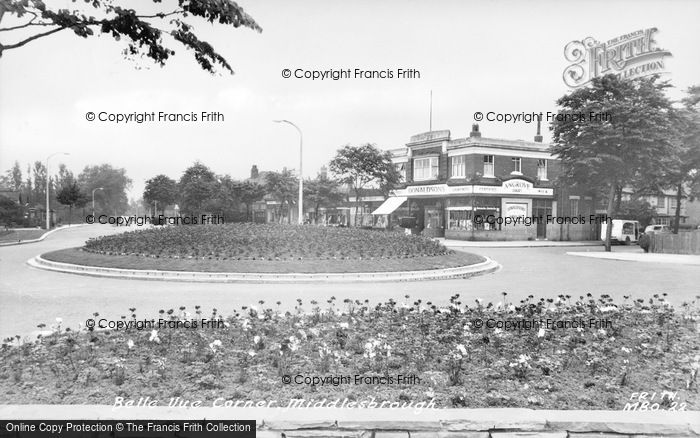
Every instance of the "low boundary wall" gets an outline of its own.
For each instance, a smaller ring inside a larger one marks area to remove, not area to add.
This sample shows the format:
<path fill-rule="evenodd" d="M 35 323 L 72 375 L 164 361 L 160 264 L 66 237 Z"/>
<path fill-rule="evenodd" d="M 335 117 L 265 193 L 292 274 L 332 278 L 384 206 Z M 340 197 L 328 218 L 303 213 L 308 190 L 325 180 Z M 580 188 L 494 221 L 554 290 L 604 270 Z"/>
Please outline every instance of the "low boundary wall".
<path fill-rule="evenodd" d="M 555 438 L 630 437 L 640 438 L 665 437 L 700 437 L 700 415 L 696 412 L 672 411 L 570 411 L 515 409 L 427 409 L 416 411 L 411 409 L 279 408 L 173 408 L 162 406 L 147 408 L 114 408 L 110 406 L 81 405 L 69 406 L 42 405 L 0 405 L 0 418 L 8 420 L 76 419 L 93 420 L 252 420 L 256 420 L 257 436 L 261 438 L 309 438 L 313 437 L 394 438 L 498 438 L 533 437 Z"/>

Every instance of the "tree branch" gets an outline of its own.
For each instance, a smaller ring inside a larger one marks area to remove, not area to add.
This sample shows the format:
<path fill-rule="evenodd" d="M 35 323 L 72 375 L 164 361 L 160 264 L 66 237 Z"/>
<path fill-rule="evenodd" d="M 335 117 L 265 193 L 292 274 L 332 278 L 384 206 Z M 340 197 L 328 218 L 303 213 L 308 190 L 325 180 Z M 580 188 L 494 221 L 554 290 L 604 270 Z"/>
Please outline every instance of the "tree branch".
<path fill-rule="evenodd" d="M 53 29 L 49 31 L 34 35 L 19 42 L 14 44 L 4 45 L 0 45 L 0 55 L 6 50 L 11 49 L 18 48 L 23 46 L 32 41 L 55 33 L 68 28 L 69 27 L 58 27 L 60 28 Z"/>

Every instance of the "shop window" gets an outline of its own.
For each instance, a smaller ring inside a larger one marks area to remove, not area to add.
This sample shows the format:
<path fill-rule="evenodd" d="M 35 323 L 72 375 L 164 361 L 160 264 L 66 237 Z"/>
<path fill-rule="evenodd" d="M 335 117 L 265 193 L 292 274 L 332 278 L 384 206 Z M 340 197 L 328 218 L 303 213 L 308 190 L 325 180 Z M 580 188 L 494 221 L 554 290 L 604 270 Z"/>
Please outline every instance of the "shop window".
<path fill-rule="evenodd" d="M 484 155 L 483 159 L 484 161 L 484 169 L 483 173 L 484 177 L 494 177 L 494 156 L 492 155 Z"/>
<path fill-rule="evenodd" d="M 521 158 L 519 157 L 513 157 L 512 159 L 513 169 L 512 173 L 517 174 L 521 174 Z"/>
<path fill-rule="evenodd" d="M 473 231 L 497 231 L 501 228 L 494 221 L 500 216 L 499 209 L 495 208 L 478 208 L 475 210 L 460 210 L 458 209 L 448 210 L 448 229 L 452 230 Z"/>
<path fill-rule="evenodd" d="M 471 231 L 473 230 L 472 211 L 468 210 L 448 210 L 448 228 L 452 230 L 460 230 Z"/>
<path fill-rule="evenodd" d="M 451 157 L 451 178 L 464 178 L 466 173 L 466 156 L 461 155 L 457 156 Z"/>
<path fill-rule="evenodd" d="M 538 160 L 537 171 L 537 179 L 540 180 L 544 181 L 548 180 L 547 173 L 547 160 L 545 159 L 540 159 Z"/>
<path fill-rule="evenodd" d="M 400 181 L 406 181 L 406 163 L 404 162 L 402 163 L 395 163 L 395 167 L 396 171 L 400 174 Z"/>
<path fill-rule="evenodd" d="M 413 179 L 416 181 L 422 181 L 427 180 L 436 179 L 438 175 L 438 157 L 428 157 L 426 158 L 420 158 L 414 159 L 414 164 Z"/>

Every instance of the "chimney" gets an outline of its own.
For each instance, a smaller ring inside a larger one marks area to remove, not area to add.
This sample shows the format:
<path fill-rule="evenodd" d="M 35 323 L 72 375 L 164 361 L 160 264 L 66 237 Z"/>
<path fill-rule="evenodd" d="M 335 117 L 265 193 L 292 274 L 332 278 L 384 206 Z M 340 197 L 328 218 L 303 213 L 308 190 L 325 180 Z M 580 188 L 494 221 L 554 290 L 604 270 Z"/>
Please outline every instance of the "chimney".
<path fill-rule="evenodd" d="M 252 165 L 250 173 L 250 179 L 257 179 L 259 176 L 259 172 L 257 166 L 258 165 Z"/>
<path fill-rule="evenodd" d="M 538 117 L 537 120 L 537 132 L 535 136 L 534 137 L 534 141 L 537 142 L 542 143 L 543 139 L 543 137 L 541 134 L 541 117 Z"/>
<path fill-rule="evenodd" d="M 472 124 L 472 130 L 470 133 L 470 137 L 481 137 L 481 133 L 479 131 L 479 125 L 477 124 Z"/>

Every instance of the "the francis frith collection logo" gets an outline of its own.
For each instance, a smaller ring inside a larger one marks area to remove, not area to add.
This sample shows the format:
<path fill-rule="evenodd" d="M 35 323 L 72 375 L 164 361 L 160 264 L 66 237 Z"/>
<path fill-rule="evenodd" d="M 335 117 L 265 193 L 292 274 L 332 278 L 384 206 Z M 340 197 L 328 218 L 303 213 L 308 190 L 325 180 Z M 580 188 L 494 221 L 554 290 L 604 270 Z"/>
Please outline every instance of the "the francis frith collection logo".
<path fill-rule="evenodd" d="M 588 83 L 595 78 L 610 73 L 616 74 L 624 78 L 634 78 L 654 74 L 665 73 L 665 56 L 672 56 L 669 51 L 659 48 L 654 38 L 657 28 L 649 28 L 622 35 L 604 42 L 600 42 L 591 37 L 580 40 L 572 41 L 565 46 L 565 57 L 571 64 L 564 70 L 563 77 L 564 82 L 571 88 L 578 88 Z"/>

